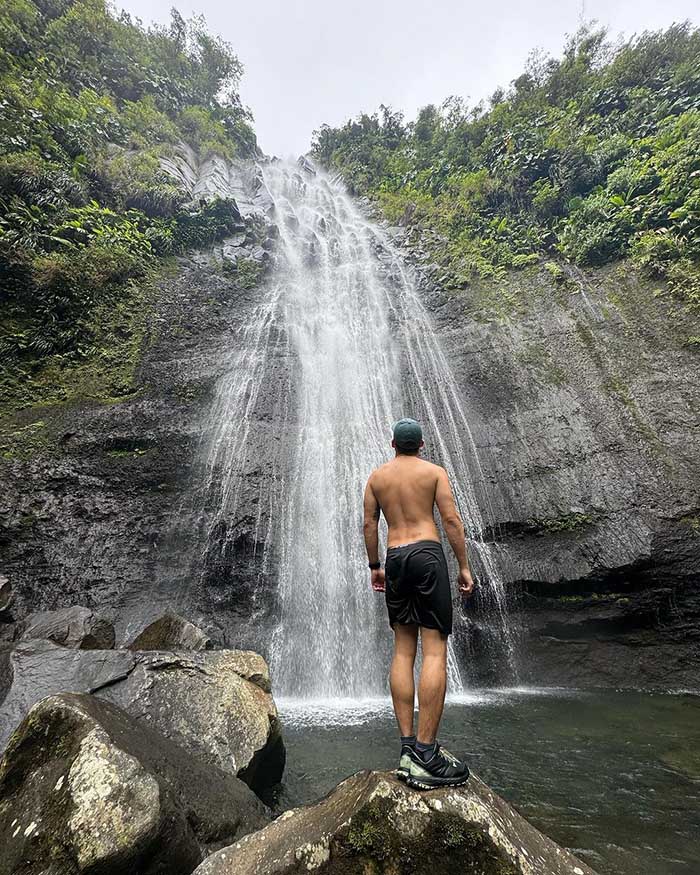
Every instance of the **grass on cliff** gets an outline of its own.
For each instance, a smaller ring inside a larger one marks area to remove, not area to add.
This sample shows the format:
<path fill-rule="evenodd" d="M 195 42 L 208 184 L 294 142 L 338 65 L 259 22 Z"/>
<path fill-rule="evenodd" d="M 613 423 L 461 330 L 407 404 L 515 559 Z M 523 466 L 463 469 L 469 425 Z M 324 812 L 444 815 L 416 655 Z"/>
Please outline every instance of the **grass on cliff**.
<path fill-rule="evenodd" d="M 159 159 L 185 140 L 203 157 L 213 152 L 229 157 L 254 153 L 256 146 L 248 112 L 242 107 L 237 90 L 242 67 L 228 44 L 208 33 L 201 18 L 186 21 L 174 10 L 170 25 L 145 27 L 124 13 L 114 14 L 103 0 L 7 0 L 0 6 L 0 389 L 4 401 L 44 400 L 53 380 L 60 396 L 64 377 L 80 372 L 79 382 L 97 394 L 118 397 L 129 391 L 133 346 L 139 331 L 141 292 L 159 258 L 209 243 L 231 232 L 240 219 L 233 203 L 217 201 L 194 208 L 185 204 L 185 193 L 161 170 Z M 103 375 L 112 372 L 111 387 Z"/>
<path fill-rule="evenodd" d="M 509 271 L 542 261 L 555 279 L 565 277 L 560 264 L 597 265 L 628 257 L 648 276 L 664 280 L 684 309 L 700 312 L 700 30 L 685 22 L 658 32 L 646 32 L 625 43 L 612 44 L 604 31 L 585 26 L 569 40 L 560 59 L 533 52 L 523 73 L 507 89 L 497 88 L 488 103 L 470 107 L 457 97 L 423 108 L 412 123 L 383 105 L 378 113 L 362 115 L 335 129 L 324 124 L 314 135 L 313 152 L 325 166 L 343 176 L 352 192 L 369 196 L 389 220 L 412 229 L 446 276 L 445 286 L 459 289 L 479 278 L 501 282 Z"/>

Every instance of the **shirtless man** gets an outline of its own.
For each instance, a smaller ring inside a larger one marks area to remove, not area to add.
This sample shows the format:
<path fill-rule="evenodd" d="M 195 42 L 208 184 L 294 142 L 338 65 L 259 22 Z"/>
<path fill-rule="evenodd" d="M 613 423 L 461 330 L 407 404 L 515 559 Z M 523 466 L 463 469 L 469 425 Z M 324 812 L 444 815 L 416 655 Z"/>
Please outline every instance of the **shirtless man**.
<path fill-rule="evenodd" d="M 443 709 L 446 689 L 447 639 L 452 630 L 452 599 L 447 565 L 433 513 L 434 504 L 438 508 L 444 529 L 459 565 L 458 590 L 466 596 L 470 595 L 474 585 L 467 561 L 464 528 L 455 504 L 447 474 L 443 468 L 420 458 L 419 453 L 424 444 L 420 425 L 413 419 L 402 419 L 394 425 L 392 445 L 396 457 L 371 473 L 364 494 L 364 533 L 373 590 L 385 593 L 390 625 L 394 630 L 395 644 L 390 676 L 391 695 L 401 736 L 401 755 L 398 777 L 415 787 L 424 789 L 465 784 L 469 776 L 469 768 L 438 744 L 436 736 Z M 423 659 L 418 688 L 419 709 L 417 735 L 413 734 L 414 712 L 414 666 L 420 630 Z M 378 552 L 378 523 L 382 511 L 388 524 L 388 538 L 385 570 L 381 569 Z"/>

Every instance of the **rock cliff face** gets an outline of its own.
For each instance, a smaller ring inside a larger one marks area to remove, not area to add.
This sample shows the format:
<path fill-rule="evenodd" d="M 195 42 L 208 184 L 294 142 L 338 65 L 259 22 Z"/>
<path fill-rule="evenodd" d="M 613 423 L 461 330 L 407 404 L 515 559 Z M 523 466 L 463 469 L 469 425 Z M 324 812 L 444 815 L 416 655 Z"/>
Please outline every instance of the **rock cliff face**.
<path fill-rule="evenodd" d="M 700 613 L 700 525 L 698 489 L 700 465 L 698 357 L 692 321 L 662 288 L 641 279 L 624 264 L 595 270 L 566 272 L 535 269 L 447 294 L 440 289 L 440 278 L 423 271 L 425 296 L 472 418 L 472 429 L 490 501 L 491 538 L 499 541 L 514 608 L 524 628 L 522 668 L 524 678 L 543 684 L 662 686 L 697 686 L 700 641 L 695 630 Z M 412 250 L 420 265 L 422 253 Z"/>
<path fill-rule="evenodd" d="M 516 615 L 523 622 L 523 679 L 543 683 L 694 687 L 700 654 L 693 628 L 700 613 L 697 584 L 700 543 L 697 348 L 686 342 L 694 331 L 675 303 L 621 265 L 583 273 L 534 269 L 451 293 L 401 229 L 393 229 L 396 240 L 419 269 L 424 297 L 464 396 L 484 478 L 484 514 L 492 525 L 486 536 L 499 542 Z M 216 194 L 235 197 L 241 213 L 240 231 L 213 249 L 181 258 L 156 283 L 149 302 L 149 325 L 132 394 L 120 401 L 96 399 L 22 410 L 0 417 L 0 569 L 14 586 L 14 617 L 75 602 L 97 609 L 116 625 L 118 644 L 131 640 L 136 629 L 170 608 L 202 626 L 215 644 L 266 651 L 275 612 L 275 539 L 260 549 L 274 509 L 271 489 L 290 450 L 279 431 L 278 384 L 285 382 L 293 406 L 290 360 L 284 342 L 268 344 L 267 379 L 256 387 L 235 519 L 217 516 L 216 484 L 201 463 L 215 428 L 216 386 L 238 348 L 239 330 L 256 318 L 275 233 L 271 202 L 253 164 L 230 165 L 215 158 L 201 164 L 185 147 L 169 168 L 196 201 Z"/>
<path fill-rule="evenodd" d="M 75 602 L 97 608 L 115 622 L 118 643 L 125 643 L 147 622 L 173 607 L 204 626 L 216 645 L 232 643 L 241 648 L 265 640 L 275 597 L 253 604 L 253 586 L 266 586 L 260 550 L 256 554 L 255 527 L 265 526 L 267 508 L 257 509 L 261 482 L 271 477 L 262 447 L 267 444 L 274 419 L 269 384 L 260 387 L 257 407 L 252 410 L 248 457 L 242 460 L 242 512 L 237 519 L 216 519 L 215 490 L 207 490 L 200 462 L 215 423 L 210 416 L 216 397 L 216 386 L 237 346 L 238 330 L 249 322 L 262 293 L 269 254 L 269 201 L 251 162 L 233 166 L 214 160 L 199 165 L 193 153 L 184 147 L 175 169 L 194 198 L 235 195 L 242 218 L 239 232 L 212 249 L 180 258 L 164 270 L 149 300 L 149 324 L 132 393 L 122 400 L 92 399 L 23 410 L 0 416 L 0 533 L 1 567 L 14 586 L 14 617 Z M 271 352 L 268 370 L 283 380 L 288 367 L 283 356 Z"/>

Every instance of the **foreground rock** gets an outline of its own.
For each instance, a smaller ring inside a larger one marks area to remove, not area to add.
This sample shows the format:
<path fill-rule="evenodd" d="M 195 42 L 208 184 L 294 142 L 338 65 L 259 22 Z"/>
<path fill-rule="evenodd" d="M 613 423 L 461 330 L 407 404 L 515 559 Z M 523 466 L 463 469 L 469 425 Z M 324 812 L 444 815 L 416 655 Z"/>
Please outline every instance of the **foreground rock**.
<path fill-rule="evenodd" d="M 271 694 L 268 668 L 262 657 L 249 651 L 212 651 L 200 653 L 134 652 L 127 650 L 84 651 L 67 649 L 46 641 L 21 642 L 9 651 L 0 652 L 0 699 L 4 688 L 6 695 L 0 709 L 0 751 L 12 731 L 33 705 L 45 696 L 66 691 L 91 692 L 117 704 L 138 720 L 177 742 L 200 759 L 241 778 L 259 794 L 279 782 L 284 768 L 285 754 L 276 708 Z"/>
<path fill-rule="evenodd" d="M 421 793 L 408 788 L 389 773 L 361 772 L 344 781 L 330 794 L 315 805 L 289 811 L 262 830 L 212 855 L 197 868 L 195 875 L 274 875 L 311 870 L 348 875 L 371 873 L 430 875 L 437 873 L 474 873 L 480 875 L 596 875 L 589 867 L 534 828 L 511 807 L 474 776 L 466 787 Z"/>
<path fill-rule="evenodd" d="M 23 622 L 21 640 L 38 639 L 50 640 L 62 646 L 79 649 L 112 649 L 115 643 L 115 633 L 113 625 L 107 620 L 94 613 L 91 609 L 81 606 L 72 606 L 67 608 L 51 611 L 40 611 L 32 614 Z"/>
<path fill-rule="evenodd" d="M 211 640 L 202 630 L 184 618 L 172 613 L 168 613 L 147 626 L 127 647 L 132 650 L 166 650 L 177 651 L 182 650 L 201 651 L 211 647 Z"/>
<path fill-rule="evenodd" d="M 187 875 L 207 853 L 267 823 L 266 809 L 240 780 L 204 765 L 189 754 L 111 704 L 88 695 L 64 694 L 48 698 L 35 706 L 12 737 L 0 765 L 0 846 L 2 850 L 1 872 L 28 875 L 50 872 L 135 873 L 142 875 Z"/>

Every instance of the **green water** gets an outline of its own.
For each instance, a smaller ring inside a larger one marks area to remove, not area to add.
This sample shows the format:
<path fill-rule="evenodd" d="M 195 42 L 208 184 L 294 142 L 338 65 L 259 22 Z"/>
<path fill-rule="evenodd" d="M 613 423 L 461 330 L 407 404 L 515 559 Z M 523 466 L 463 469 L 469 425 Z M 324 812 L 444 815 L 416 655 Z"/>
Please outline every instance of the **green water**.
<path fill-rule="evenodd" d="M 474 771 L 542 831 L 573 851 L 603 875 L 696 875 L 700 872 L 700 696 L 688 694 L 657 694 L 613 691 L 515 690 L 478 692 L 447 704 L 439 737 L 453 753 L 467 754 Z M 397 766 L 397 736 L 389 701 L 297 702 L 283 700 L 279 703 L 288 755 L 283 806 L 287 807 L 311 801 L 329 790 L 349 774 L 362 768 L 385 769 Z"/>

